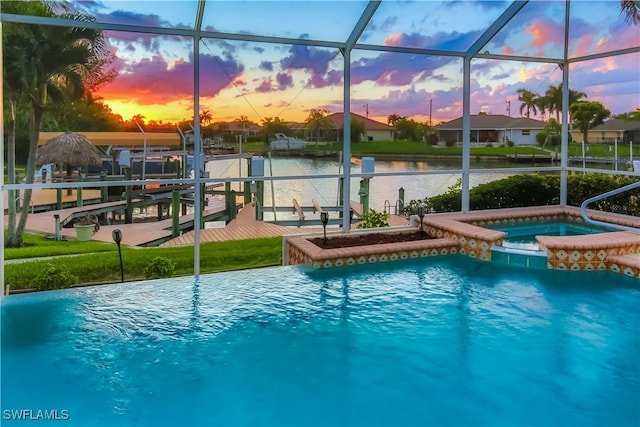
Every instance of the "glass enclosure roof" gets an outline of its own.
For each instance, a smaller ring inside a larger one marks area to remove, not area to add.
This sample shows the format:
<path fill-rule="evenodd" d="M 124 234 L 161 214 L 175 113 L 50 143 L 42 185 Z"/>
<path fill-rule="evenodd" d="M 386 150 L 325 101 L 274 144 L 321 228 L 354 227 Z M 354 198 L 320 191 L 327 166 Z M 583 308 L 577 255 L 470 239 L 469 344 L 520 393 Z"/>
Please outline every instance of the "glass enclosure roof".
<path fill-rule="evenodd" d="M 353 29 L 364 10 L 368 2 L 364 1 L 316 1 L 312 2 L 302 1 L 243 1 L 211 0 L 206 3 L 203 19 L 203 30 L 276 37 L 333 41 L 345 41 Z M 292 15 L 296 19 L 289 19 Z"/>
<path fill-rule="evenodd" d="M 125 1 L 121 0 L 113 1 L 73 1 L 68 2 L 75 9 L 95 17 L 98 22 L 114 24 L 119 24 L 166 28 L 181 28 L 194 29 L 198 1 L 173 1 L 131 0 Z"/>
<path fill-rule="evenodd" d="M 427 1 L 423 0 L 341 1 L 203 0 L 203 14 L 200 28 L 206 32 L 228 35 L 246 35 L 297 40 L 310 40 L 328 43 L 344 43 L 355 30 L 358 44 L 367 45 L 434 50 L 464 53 L 490 28 L 497 22 L 503 27 L 480 51 L 494 54 L 538 58 L 563 58 L 566 1 L 530 1 L 514 16 L 509 16 L 509 8 L 516 2 L 494 1 Z M 184 36 L 186 30 L 194 30 L 198 17 L 198 0 L 159 1 L 143 0 L 125 1 L 121 0 L 85 1 L 69 0 L 71 7 L 95 17 L 107 29 L 110 24 L 149 29 L 157 28 L 162 33 L 167 34 L 173 30 Z M 639 43 L 637 28 L 625 22 L 618 2 L 604 1 L 570 2 L 569 58 L 636 47 Z M 367 7 L 374 13 L 367 15 Z M 597 8 L 597 20 L 593 19 Z"/>
<path fill-rule="evenodd" d="M 494 1 L 460 2 L 444 1 L 383 1 L 367 26 L 359 42 L 369 44 L 406 47 L 465 52 L 477 39 L 506 9 L 508 2 Z"/>

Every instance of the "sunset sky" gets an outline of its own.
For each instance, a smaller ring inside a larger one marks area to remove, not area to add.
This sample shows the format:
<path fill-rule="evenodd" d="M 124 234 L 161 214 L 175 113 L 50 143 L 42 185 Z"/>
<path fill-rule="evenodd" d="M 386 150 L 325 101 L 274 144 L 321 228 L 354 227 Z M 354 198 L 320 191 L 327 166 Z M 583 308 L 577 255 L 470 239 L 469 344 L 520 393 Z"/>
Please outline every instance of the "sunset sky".
<path fill-rule="evenodd" d="M 266 117 L 279 117 L 283 120 L 303 121 L 311 108 L 322 108 L 332 113 L 342 111 L 343 81 L 343 56 L 334 48 L 208 39 L 203 39 L 200 48 L 201 76 L 200 107 L 212 111 L 214 121 L 229 121 L 244 115 L 258 124 Z M 385 122 L 390 113 L 428 122 L 430 100 L 432 104 L 432 122 L 436 124 L 462 115 L 462 59 L 448 56 L 431 56 L 374 51 L 353 50 L 351 60 L 351 84 L 352 112 L 363 115 Z M 107 31 L 108 40 L 116 56 L 113 66 L 120 72 L 114 81 L 100 89 L 98 95 L 114 110 L 126 119 L 141 113 L 148 120 L 178 121 L 192 117 L 193 95 L 193 74 L 192 39 L 188 37 Z M 384 0 L 358 42 L 363 44 L 429 48 L 464 52 L 503 12 L 511 2 L 493 1 L 392 1 Z M 361 1 L 247 1 L 207 0 L 202 29 L 215 31 L 318 40 L 345 41 L 368 3 Z M 550 85 L 561 83 L 562 71 L 556 63 L 543 63 L 476 59 L 472 61 L 471 113 L 507 114 L 510 105 L 511 116 L 520 117 L 517 89 L 524 88 L 543 94 Z M 482 50 L 500 54 L 550 58 L 562 58 L 565 1 L 532 1 Z M 635 53 L 573 64 L 570 68 L 570 88 L 588 93 L 588 100 L 599 100 L 616 115 L 640 107 L 640 53 Z M 569 56 L 574 57 L 640 46 L 640 27 L 625 22 L 617 1 L 571 1 Z M 73 4 L 103 22 L 193 29 L 198 3 L 194 1 L 87 1 Z"/>

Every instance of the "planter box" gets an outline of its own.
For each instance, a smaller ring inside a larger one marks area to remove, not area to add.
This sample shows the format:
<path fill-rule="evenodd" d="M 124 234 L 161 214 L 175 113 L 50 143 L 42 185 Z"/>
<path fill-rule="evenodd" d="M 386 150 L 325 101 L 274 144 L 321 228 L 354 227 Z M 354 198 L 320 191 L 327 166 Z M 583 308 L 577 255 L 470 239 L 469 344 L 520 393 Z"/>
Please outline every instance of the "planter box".
<path fill-rule="evenodd" d="M 82 224 L 73 224 L 76 231 L 77 241 L 89 241 L 94 233 L 95 225 L 93 224 L 86 225 Z"/>
<path fill-rule="evenodd" d="M 283 237 L 283 265 L 307 264 L 315 268 L 326 268 L 360 264 L 383 262 L 431 256 L 454 254 L 458 253 L 459 242 L 447 238 L 437 239 L 428 239 L 399 242 L 347 247 L 335 249 L 324 249 L 312 243 L 311 239 L 322 238 L 323 234 L 310 234 L 308 235 L 292 235 Z M 415 233 L 418 229 L 414 227 L 396 227 L 353 231 L 349 233 L 333 233 L 327 234 L 327 239 L 334 237 L 348 237 L 366 234 L 395 233 Z"/>

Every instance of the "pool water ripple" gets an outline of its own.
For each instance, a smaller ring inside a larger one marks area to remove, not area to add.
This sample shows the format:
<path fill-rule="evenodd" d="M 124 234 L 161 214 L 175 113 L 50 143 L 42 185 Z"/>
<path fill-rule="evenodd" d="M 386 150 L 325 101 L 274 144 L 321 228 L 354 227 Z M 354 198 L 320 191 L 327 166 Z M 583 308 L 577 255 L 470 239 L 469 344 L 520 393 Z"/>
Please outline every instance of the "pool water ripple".
<path fill-rule="evenodd" d="M 202 276 L 199 282 L 181 278 L 7 297 L 2 302 L 2 409 L 69 409 L 72 418 L 64 425 L 204 426 L 209 425 L 595 425 L 639 425 L 640 373 L 637 362 L 640 356 L 640 291 L 636 282 L 605 274 L 555 274 L 494 268 L 460 256 L 395 264 L 316 271 L 300 267 L 273 268 Z"/>

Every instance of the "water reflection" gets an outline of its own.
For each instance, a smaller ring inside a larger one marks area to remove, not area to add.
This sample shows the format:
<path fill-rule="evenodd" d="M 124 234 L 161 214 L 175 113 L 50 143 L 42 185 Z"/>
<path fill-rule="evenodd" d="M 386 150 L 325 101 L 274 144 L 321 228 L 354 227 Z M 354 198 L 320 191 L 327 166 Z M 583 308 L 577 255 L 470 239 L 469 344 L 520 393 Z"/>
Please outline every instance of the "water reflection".
<path fill-rule="evenodd" d="M 370 191 L 370 207 L 380 211 L 384 209 L 385 201 L 394 206 L 398 198 L 398 193 L 401 186 L 405 191 L 405 200 L 422 199 L 446 192 L 449 186 L 454 185 L 460 176 L 461 163 L 459 159 L 439 159 L 426 161 L 394 161 L 375 160 L 375 173 L 421 172 L 432 171 L 439 173 L 433 175 L 387 176 L 376 176 L 371 180 Z M 294 197 L 304 206 L 311 205 L 311 200 L 316 199 L 322 206 L 334 206 L 338 204 L 339 193 L 338 188 L 338 178 L 314 179 L 302 178 L 295 180 L 284 180 L 274 181 L 272 196 L 270 184 L 265 186 L 265 209 L 272 206 L 284 207 L 290 206 Z M 273 169 L 273 176 L 287 176 L 298 175 L 306 177 L 336 174 L 340 173 L 340 164 L 337 158 L 314 159 L 310 158 L 275 158 L 265 160 L 265 173 L 268 177 Z M 211 178 L 222 178 L 237 177 L 241 170 L 246 175 L 246 168 L 240 168 L 239 160 L 220 160 L 206 164 Z M 471 173 L 470 180 L 471 186 L 511 176 L 518 173 L 492 171 L 487 173 Z M 512 163 L 500 161 L 490 161 L 484 162 L 474 161 L 472 167 L 482 169 L 513 167 Z M 351 200 L 358 200 L 359 178 L 352 178 L 350 184 Z M 353 166 L 352 173 L 360 173 L 359 167 Z"/>

